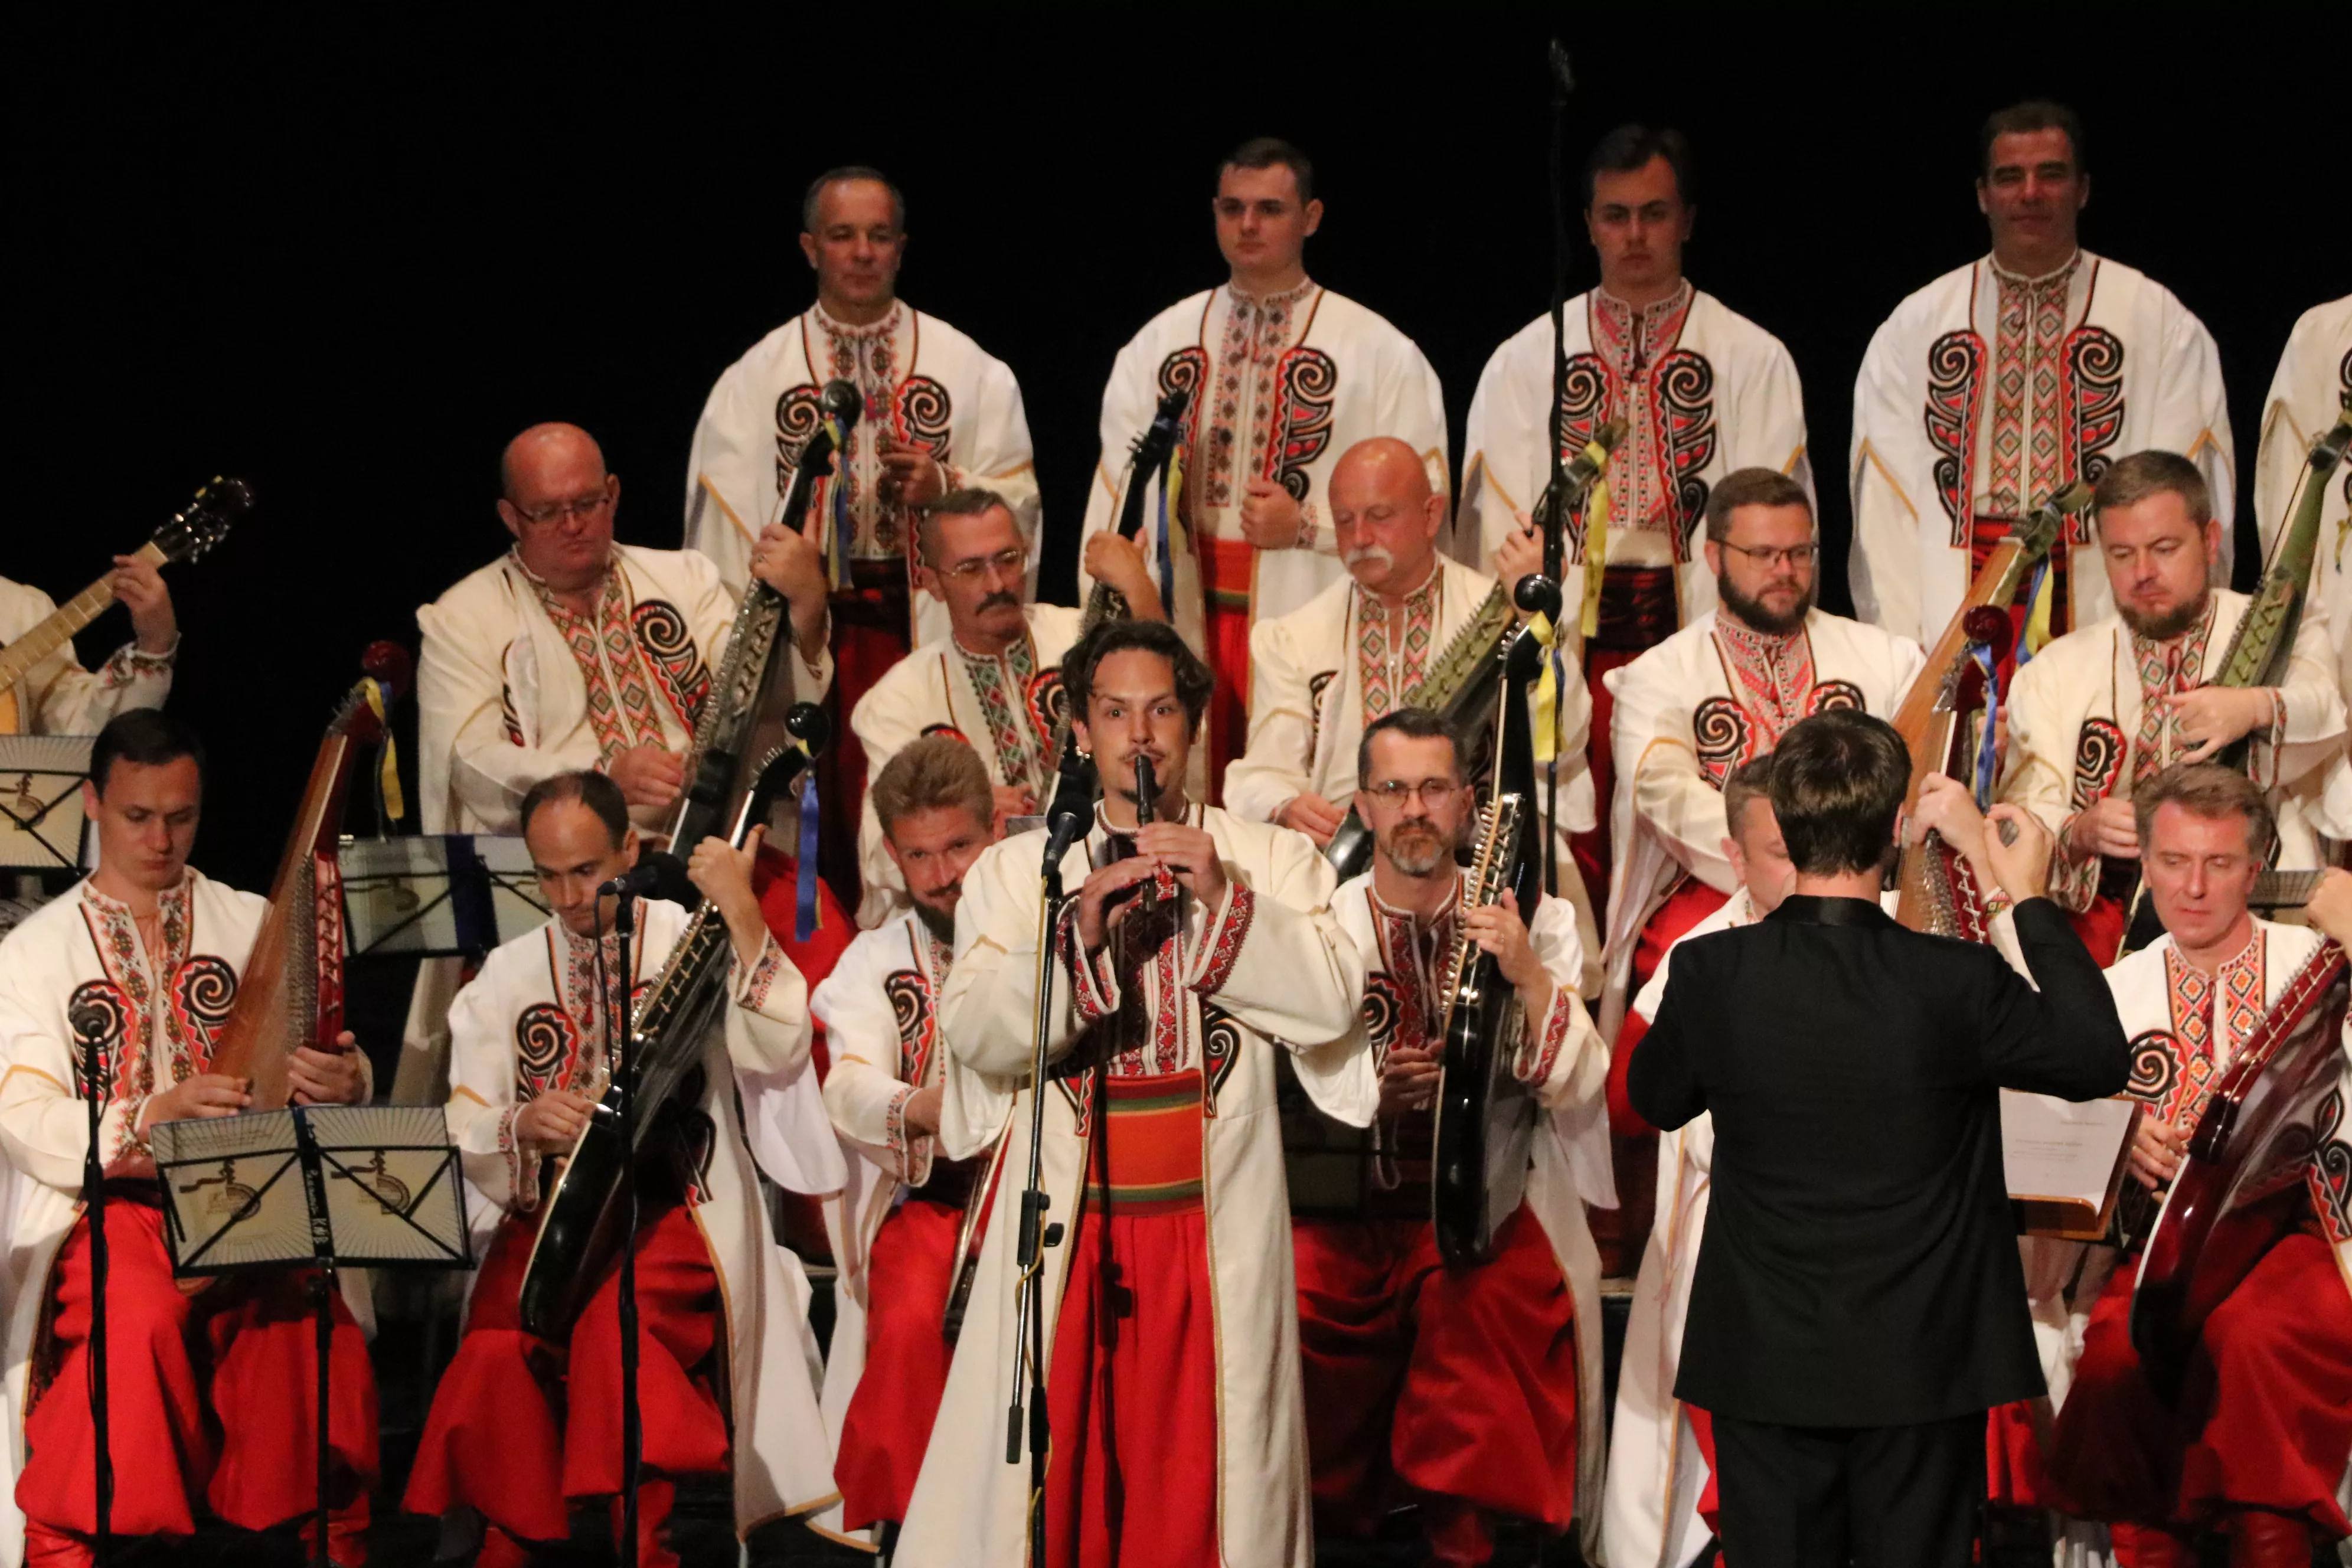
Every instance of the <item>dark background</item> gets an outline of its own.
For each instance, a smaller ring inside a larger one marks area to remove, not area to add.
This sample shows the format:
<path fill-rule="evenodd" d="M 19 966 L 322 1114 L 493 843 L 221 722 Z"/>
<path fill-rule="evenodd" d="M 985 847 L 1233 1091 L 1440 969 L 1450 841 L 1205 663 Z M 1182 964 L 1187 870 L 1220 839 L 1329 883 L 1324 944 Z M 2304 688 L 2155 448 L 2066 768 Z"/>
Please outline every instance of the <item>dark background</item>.
<path fill-rule="evenodd" d="M 322 723 L 370 638 L 416 639 L 413 610 L 504 547 L 492 506 L 499 447 L 530 421 L 570 418 L 596 433 L 625 483 L 623 538 L 676 544 L 690 429 L 714 376 L 813 293 L 794 242 L 803 185 L 826 165 L 869 161 L 892 173 L 910 200 L 905 296 L 969 331 L 1021 378 L 1045 495 L 1048 589 L 1066 596 L 1103 381 L 1116 349 L 1158 308 L 1223 279 L 1207 208 L 1220 154 L 1251 133 L 1290 136 L 1315 156 L 1328 216 L 1307 256 L 1315 278 L 1383 313 L 1422 345 L 1444 379 L 1454 442 L 1486 356 L 1548 301 L 1546 37 L 1568 17 L 1446 12 L 1237 15 L 1213 22 L 1037 11 L 855 31 L 784 19 L 589 20 L 587 12 L 505 13 L 491 26 L 314 14 L 281 24 L 161 22 L 99 8 L 11 26 L 7 329 L 11 488 L 0 570 L 66 597 L 218 471 L 249 478 L 262 506 L 214 558 L 172 574 L 187 638 L 173 705 L 201 727 L 216 756 L 198 863 L 245 886 L 267 886 Z M 1902 296 L 1986 248 L 1969 188 L 1981 116 L 2025 95 L 2059 94 L 2085 113 L 2095 187 L 2085 241 L 2172 287 L 2221 343 L 2247 506 L 2262 395 L 2296 315 L 2350 286 L 2336 87 L 2312 76 L 2341 31 L 2317 11 L 2184 33 L 2121 13 L 1916 25 L 1897 13 L 1814 13 L 1705 25 L 1628 15 L 1574 47 L 1571 161 L 1626 118 L 1681 125 L 1699 152 L 1692 278 L 1785 341 L 1803 374 L 1825 535 L 1843 562 L 1850 386 L 1869 334 Z M 81 638 L 91 663 L 129 635 L 117 611 Z"/>

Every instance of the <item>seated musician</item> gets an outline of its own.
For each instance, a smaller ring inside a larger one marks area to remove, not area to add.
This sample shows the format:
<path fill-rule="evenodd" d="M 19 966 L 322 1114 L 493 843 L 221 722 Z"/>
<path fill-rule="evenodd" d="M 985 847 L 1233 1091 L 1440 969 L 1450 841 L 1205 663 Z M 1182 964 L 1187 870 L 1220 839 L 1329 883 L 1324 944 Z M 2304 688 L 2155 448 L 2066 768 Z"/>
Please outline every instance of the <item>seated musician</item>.
<path fill-rule="evenodd" d="M 1306 837 L 1190 802 L 1182 783 L 1213 678 L 1170 625 L 1123 619 L 1100 625 L 1064 663 L 1079 745 L 1092 753 L 1105 789 L 1095 822 L 1062 863 L 1070 902 L 1052 933 L 1043 1173 L 1062 1240 L 1045 1253 L 1041 1280 L 1053 1447 L 1044 1496 L 1050 1563 L 1181 1568 L 1210 1563 L 1304 1562 L 1311 1548 L 1291 1255 L 1276 1102 L 1276 1052 L 1286 1053 L 1325 1110 L 1358 1126 L 1370 1120 L 1378 1093 L 1357 1023 L 1364 970 L 1330 910 L 1334 874 Z M 1041 906 L 1042 828 L 992 847 L 965 874 L 956 952 L 938 1014 L 950 1055 L 939 1151 L 952 1159 L 979 1155 L 1010 1125 L 1005 1171 L 1026 1171 Z M 1021 1369 L 1013 1337 L 1018 1203 L 995 1202 L 937 1427 L 961 1438 L 929 1446 L 894 1562 L 906 1568 L 1021 1562 L 1028 1506 L 1028 1467 L 1003 1462 L 1004 1410 Z M 1153 763 L 1152 790 L 1138 791 L 1137 757 Z"/>
<path fill-rule="evenodd" d="M 1885 719 L 1896 710 L 1924 658 L 1912 640 L 1816 607 L 1818 552 L 1811 506 L 1801 485 L 1773 470 L 1751 468 L 1725 476 L 1707 500 L 1705 558 L 1717 577 L 1717 606 L 1606 679 L 1614 698 L 1612 748 L 1617 782 L 1612 818 L 1612 868 L 1607 959 L 1612 996 L 1639 992 L 1666 947 L 1724 903 L 1737 881 L 1721 847 L 1727 835 L 1721 790 L 1727 776 L 1744 762 L 1772 750 L 1788 726 L 1819 710 L 1855 707 Z"/>
<path fill-rule="evenodd" d="M 299 1517 L 314 1542 L 317 1356 L 304 1269 L 227 1278 L 191 1297 L 173 1280 L 147 1132 L 160 1121 L 235 1115 L 249 1104 L 248 1081 L 208 1070 L 268 906 L 266 899 L 224 887 L 187 864 L 200 814 L 205 763 L 199 741 L 179 719 L 139 709 L 110 719 L 94 742 L 83 801 L 99 842 L 99 866 L 89 879 L 26 920 L 0 946 L 0 1143 L 15 1171 L 6 1348 L 10 1399 L 24 1429 L 0 1447 L 0 1472 L 24 1517 L 25 1562 L 46 1568 L 90 1563 L 97 1522 L 88 1375 L 92 1282 L 88 1223 L 81 1211 L 88 1110 L 78 1092 L 89 1054 L 99 1055 L 106 1100 L 100 1133 L 106 1171 L 106 1325 L 116 1535 L 191 1534 L 201 1510 L 252 1531 Z M 365 1562 L 369 1489 L 378 1470 L 374 1381 L 360 1330 L 341 1299 L 333 1302 L 331 1554 L 341 1565 Z M 339 1052 L 297 1049 L 289 1068 L 297 1103 L 359 1103 L 371 1096 L 367 1060 L 344 1032 Z"/>
<path fill-rule="evenodd" d="M 1582 1204 L 1613 1205 L 1602 1100 L 1608 1056 L 1575 990 L 1583 959 L 1568 902 L 1546 897 L 1525 917 L 1507 890 L 1500 902 L 1466 910 L 1455 851 L 1475 837 L 1479 815 L 1455 737 L 1435 712 L 1406 706 L 1370 721 L 1358 746 L 1358 805 L 1376 838 L 1371 869 L 1339 888 L 1333 911 L 1366 962 L 1365 1032 L 1381 1077 L 1380 1110 L 1351 1202 L 1318 1207 L 1304 1177 L 1291 1185 L 1301 1353 L 1318 1524 L 1328 1532 L 1368 1536 L 1399 1500 L 1415 1499 L 1433 1561 L 1450 1564 L 1490 1562 L 1500 1521 L 1529 1521 L 1556 1535 L 1576 1519 L 1580 1483 L 1597 1504 L 1603 1427 L 1598 1261 Z M 1495 960 L 1523 1006 L 1527 1030 L 1512 1066 L 1547 1112 L 1536 1132 L 1527 1199 L 1497 1229 L 1492 1257 L 1475 1266 L 1448 1267 L 1432 1228 L 1431 1142 L 1454 943 L 1464 935 Z M 1320 1148 L 1345 1135 L 1303 1104 L 1289 1118 L 1313 1120 L 1304 1142 Z"/>
<path fill-rule="evenodd" d="M 1223 787 L 1227 809 L 1246 819 L 1278 822 L 1328 846 L 1355 797 L 1357 750 L 1366 726 L 1391 710 L 1437 704 L 1423 689 L 1432 668 L 1486 612 L 1511 610 L 1496 578 L 1452 561 L 1435 547 L 1446 520 L 1446 502 L 1411 446 L 1389 437 L 1358 442 L 1334 464 L 1327 490 L 1330 520 L 1347 575 L 1288 615 L 1259 621 L 1252 630 L 1248 742 L 1245 753 L 1228 767 Z M 1584 759 L 1591 701 L 1569 653 L 1559 710 L 1560 892 L 1577 912 L 1583 955 L 1598 975 L 1598 933 L 1582 881 L 1569 850 L 1569 834 L 1591 830 L 1594 818 L 1591 782 Z"/>
<path fill-rule="evenodd" d="M 69 640 L 39 662 L 12 691 L 0 694 L 0 710 L 14 704 L 13 723 L 0 723 L 0 732 L 91 735 L 117 712 L 161 707 L 170 690 L 179 637 L 171 595 L 156 566 L 135 556 L 117 556 L 107 584 L 131 615 L 134 639 L 117 649 L 96 672 L 82 668 Z M 0 576 L 0 648 L 11 644 L 51 617 L 58 605 L 40 589 Z"/>
<path fill-rule="evenodd" d="M 620 984 L 614 898 L 597 889 L 632 866 L 639 846 L 619 786 L 600 773 L 569 772 L 539 782 L 523 797 L 520 823 L 552 920 L 495 951 L 455 1001 L 449 1122 L 483 1227 L 464 1338 L 436 1394 L 403 1506 L 429 1514 L 468 1503 L 488 1521 L 481 1564 L 521 1563 L 534 1542 L 563 1542 L 570 1502 L 610 1497 L 619 1531 L 623 1419 L 616 1260 L 595 1284 L 566 1346 L 538 1339 L 522 1329 L 518 1304 L 548 1193 L 611 1079 L 611 1002 Z M 710 837 L 694 849 L 688 873 L 723 922 L 732 947 L 724 1022 L 697 1044 L 698 1064 L 667 1105 L 640 1105 L 639 1115 L 658 1118 L 638 1154 L 637 1297 L 644 1468 L 638 1562 L 670 1568 L 679 1561 L 663 1539 L 677 1476 L 732 1473 L 737 1520 L 749 1523 L 818 1507 L 832 1494 L 823 1428 L 803 1351 L 798 1262 L 770 1240 L 744 1126 L 754 1128 L 762 1167 L 788 1185 L 827 1192 L 840 1186 L 841 1166 L 807 1067 L 811 1037 L 803 979 L 765 927 L 750 883 L 754 853 Z M 641 1001 L 688 924 L 679 905 L 650 898 L 639 903 L 632 990 Z"/>
<path fill-rule="evenodd" d="M 929 643 L 889 668 L 857 701 L 850 721 L 872 777 L 917 736 L 945 732 L 964 740 L 977 750 L 992 783 L 995 832 L 1007 818 L 1041 812 L 1059 760 L 1046 754 L 1061 711 L 1059 662 L 1078 631 L 1081 615 L 1068 607 L 1024 602 L 1028 544 L 1011 503 L 992 490 L 963 488 L 942 496 L 917 522 L 922 589 L 946 608 L 952 636 Z M 869 795 L 860 822 L 861 923 L 876 925 L 907 904 L 908 894 Z M 1136 546 L 1111 533 L 1088 542 L 1088 561 L 1101 564 L 1098 574 L 1129 596 L 1133 613 L 1158 618 L 1160 605 Z"/>
<path fill-rule="evenodd" d="M 2132 795 L 2137 786 L 2176 762 L 2204 762 L 2241 738 L 2252 737 L 2251 774 L 2267 791 L 2278 827 L 2278 866 L 2300 870 L 2322 864 L 2311 820 L 2327 763 L 2343 754 L 2347 720 L 2323 620 L 2309 614 L 2302 623 L 2282 686 L 2236 689 L 2212 686 L 2252 600 L 2210 584 L 2224 558 L 2225 539 L 2204 477 L 2188 458 L 2153 449 L 2121 458 L 2094 490 L 2101 554 L 2115 603 L 2114 615 L 2053 640 L 2016 673 L 2007 706 L 2009 747 L 2000 797 L 2030 808 L 2060 836 L 2050 895 L 2072 912 L 2095 957 L 2111 962 L 2125 936 L 2126 904 L 2140 854 Z"/>
<path fill-rule="evenodd" d="M 2122 1568 L 2189 1568 L 2199 1561 L 2195 1536 L 2209 1530 L 2228 1535 L 2232 1568 L 2309 1568 L 2315 1542 L 2351 1534 L 2341 1502 L 2352 1447 L 2352 1226 L 2340 1173 L 2352 1158 L 2340 1119 L 2290 1194 L 2300 1217 L 2208 1320 L 2180 1409 L 2163 1405 L 2142 1374 L 2127 1321 L 2141 1258 L 2096 1248 L 2075 1303 L 2089 1323 L 2051 1442 L 2048 1474 L 2060 1509 L 2109 1522 Z M 2322 945 L 2317 932 L 2252 917 L 2246 901 L 2271 846 L 2273 821 L 2263 791 L 2243 774 L 2213 763 L 2165 769 L 2139 786 L 2133 799 L 2143 873 L 2167 935 L 2106 972 L 2135 1060 L 2129 1092 L 2147 1104 L 2130 1155 L 2130 1177 L 2153 1198 L 2176 1174 L 2210 1091 L 2256 1027 Z M 2351 934 L 2352 888 L 2336 873 L 2311 912 L 2331 934 Z M 2137 1204 L 2137 1241 L 2144 1243 L 2155 1204 Z"/>
<path fill-rule="evenodd" d="M 950 1161 L 937 1150 L 947 1054 L 940 1037 L 937 1002 L 950 968 L 963 875 L 992 839 L 992 779 L 979 754 L 958 737 L 924 734 L 900 748 L 874 778 L 868 809 L 881 821 L 885 848 L 908 891 L 912 907 L 857 938 L 811 998 L 812 1010 L 825 1029 L 832 1059 L 823 1095 L 835 1131 L 857 1158 L 842 1202 L 834 1255 L 841 1267 L 826 1363 L 827 1410 L 845 1405 L 834 1470 L 842 1496 L 841 1529 L 853 1531 L 904 1520 L 947 1375 L 950 1344 L 942 1332 L 967 1205 L 987 1168 L 986 1156 Z"/>

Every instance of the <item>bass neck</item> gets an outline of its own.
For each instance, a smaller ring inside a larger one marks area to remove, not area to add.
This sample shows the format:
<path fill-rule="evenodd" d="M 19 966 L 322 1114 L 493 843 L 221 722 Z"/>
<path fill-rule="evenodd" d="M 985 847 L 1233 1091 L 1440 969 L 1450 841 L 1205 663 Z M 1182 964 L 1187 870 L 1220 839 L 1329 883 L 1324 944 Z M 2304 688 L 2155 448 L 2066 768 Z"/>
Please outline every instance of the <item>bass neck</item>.
<path fill-rule="evenodd" d="M 47 617 L 0 651 L 0 690 L 11 689 L 38 665 L 116 602 L 110 574 L 97 580 L 54 610 Z M 152 565 L 162 565 L 167 557 L 152 540 L 133 554 L 132 559 Z"/>

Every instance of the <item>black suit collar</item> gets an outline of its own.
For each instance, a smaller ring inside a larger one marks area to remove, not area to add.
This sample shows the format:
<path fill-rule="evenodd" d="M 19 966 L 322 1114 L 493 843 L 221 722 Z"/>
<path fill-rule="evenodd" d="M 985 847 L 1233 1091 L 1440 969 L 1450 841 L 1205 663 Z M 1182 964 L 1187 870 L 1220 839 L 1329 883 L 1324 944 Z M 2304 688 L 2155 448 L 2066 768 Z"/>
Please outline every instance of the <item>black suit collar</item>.
<path fill-rule="evenodd" d="M 1826 926 L 1847 926 L 1869 929 L 1891 926 L 1895 922 L 1877 901 L 1866 900 L 1789 895 L 1768 919 Z"/>

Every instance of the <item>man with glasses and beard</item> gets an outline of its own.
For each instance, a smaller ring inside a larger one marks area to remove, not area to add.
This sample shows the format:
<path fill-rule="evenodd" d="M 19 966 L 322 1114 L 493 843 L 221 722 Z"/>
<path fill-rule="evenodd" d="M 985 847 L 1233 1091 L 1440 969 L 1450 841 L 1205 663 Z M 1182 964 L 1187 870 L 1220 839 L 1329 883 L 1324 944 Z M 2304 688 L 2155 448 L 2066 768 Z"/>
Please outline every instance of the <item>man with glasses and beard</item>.
<path fill-rule="evenodd" d="M 950 734 L 921 735 L 897 752 L 875 778 L 867 805 L 910 906 L 856 940 L 810 1000 L 833 1053 L 823 1097 L 835 1130 L 853 1157 L 847 1186 L 827 1213 L 836 1266 L 835 1320 L 827 1356 L 824 1407 L 838 1436 L 835 1475 L 843 1500 L 814 1527 L 835 1536 L 903 1520 L 944 1386 L 951 1347 L 942 1335 L 964 1212 L 989 1163 L 985 1153 L 951 1161 L 937 1150 L 946 1061 L 935 1009 L 953 956 L 955 915 L 966 870 L 994 838 L 992 776 L 972 747 Z"/>
<path fill-rule="evenodd" d="M 2277 825 L 2276 866 L 2301 870 L 2323 864 L 2312 822 L 2329 763 L 2341 760 L 2347 721 L 2323 616 L 2306 609 L 2283 685 L 2273 689 L 2210 687 L 2252 600 L 2245 595 L 2208 585 L 2222 557 L 2223 530 L 2204 476 L 2188 458 L 2153 449 L 2119 459 L 2094 491 L 2101 552 L 2116 613 L 2052 642 L 2017 672 L 2009 704 L 2009 750 L 2000 797 L 2032 810 L 2059 837 L 2050 895 L 2073 914 L 2094 955 L 2111 963 L 2121 944 L 2128 912 L 2122 901 L 2142 852 L 2131 802 L 2135 788 L 2172 764 L 2210 761 L 2225 746 L 2250 735 L 2249 775 L 2268 793 Z"/>
<path fill-rule="evenodd" d="M 1552 897 L 1523 914 L 1507 890 L 1498 903 L 1466 910 L 1454 851 L 1476 827 L 1476 798 L 1454 733 L 1429 709 L 1402 708 L 1371 721 L 1357 749 L 1358 805 L 1376 840 L 1372 868 L 1335 892 L 1332 909 L 1367 964 L 1363 1030 L 1381 1082 L 1378 1119 L 1367 1135 L 1326 1118 L 1299 1092 L 1284 1096 L 1308 1440 L 1318 1519 L 1326 1533 L 1370 1534 L 1397 1500 L 1413 1498 L 1435 1563 L 1487 1563 L 1505 1521 L 1558 1534 L 1579 1516 L 1597 1530 L 1602 1438 L 1599 1262 L 1583 1205 L 1613 1205 L 1603 1099 L 1609 1058 L 1576 991 L 1584 959 L 1571 910 Z M 1533 1089 L 1549 1124 L 1534 1141 L 1525 1201 L 1496 1233 L 1493 1256 L 1472 1268 L 1445 1265 L 1433 1236 L 1430 1172 L 1450 955 L 1464 934 L 1495 960 L 1523 1005 L 1528 1027 L 1512 1068 Z"/>
<path fill-rule="evenodd" d="M 1081 611 L 1024 601 L 1028 542 L 1013 505 L 996 491 L 965 488 L 944 495 L 918 523 L 919 578 L 925 595 L 946 608 L 951 636 L 929 643 L 888 668 L 856 704 L 850 722 L 871 769 L 877 773 L 920 735 L 945 734 L 967 742 L 980 754 L 992 786 L 992 832 L 1000 836 L 1008 818 L 1039 813 L 1050 793 L 1058 761 L 1048 753 L 1062 703 L 1060 662 L 1079 630 Z M 869 793 L 862 815 L 858 851 L 864 891 L 859 922 L 877 926 L 908 900 L 905 882 Z M 1087 560 L 1127 596 L 1137 616 L 1158 619 L 1160 605 L 1134 546 L 1114 535 L 1090 541 Z"/>
<path fill-rule="evenodd" d="M 1644 984 L 1667 946 L 1721 905 L 1738 886 L 1737 871 L 1722 847 L 1728 833 L 1721 790 L 1733 770 L 1773 747 L 1790 724 L 1826 709 L 1858 709 L 1884 718 L 1895 711 L 1925 659 L 1913 640 L 1823 611 L 1814 605 L 1819 559 L 1811 506 L 1801 484 L 1770 469 L 1747 468 L 1724 477 L 1708 500 L 1705 559 L 1717 579 L 1717 606 L 1608 679 L 1615 700 L 1612 742 L 1617 773 L 1612 817 L 1613 864 L 1602 1024 L 1612 1030 L 1626 996 Z"/>

